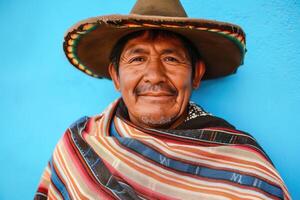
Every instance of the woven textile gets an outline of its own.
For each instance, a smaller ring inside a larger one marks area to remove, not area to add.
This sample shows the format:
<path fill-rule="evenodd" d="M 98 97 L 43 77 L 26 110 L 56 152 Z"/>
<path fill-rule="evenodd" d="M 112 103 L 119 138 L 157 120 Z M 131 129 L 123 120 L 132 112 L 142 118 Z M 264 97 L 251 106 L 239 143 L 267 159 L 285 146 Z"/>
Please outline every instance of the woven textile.
<path fill-rule="evenodd" d="M 67 130 L 58 144 L 43 174 L 36 194 L 34 199 L 203 199 L 221 200 L 228 199 L 291 199 L 281 178 L 269 159 L 252 136 L 240 131 L 217 127 L 194 129 L 156 130 L 137 127 L 114 113 L 119 102 L 117 101 L 112 104 L 100 115 L 91 118 L 85 117 L 77 121 Z"/>

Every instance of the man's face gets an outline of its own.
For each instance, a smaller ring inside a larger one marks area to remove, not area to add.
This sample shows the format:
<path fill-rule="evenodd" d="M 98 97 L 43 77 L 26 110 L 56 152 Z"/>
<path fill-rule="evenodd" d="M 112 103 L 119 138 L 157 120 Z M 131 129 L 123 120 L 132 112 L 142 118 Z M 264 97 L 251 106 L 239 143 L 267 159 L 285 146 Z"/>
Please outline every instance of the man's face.
<path fill-rule="evenodd" d="M 116 72 L 112 65 L 110 67 L 111 76 L 117 89 L 121 92 L 125 105 L 127 106 L 130 119 L 133 123 L 143 127 L 168 127 L 178 121 L 182 120 L 185 115 L 193 86 L 197 87 L 204 72 L 199 76 L 199 69 L 194 70 L 196 79 L 192 80 L 192 68 L 190 59 L 188 54 L 182 43 L 179 39 L 171 37 L 159 37 L 154 40 L 149 39 L 147 33 L 139 37 L 129 40 L 126 44 L 120 57 L 119 68 L 119 73 Z"/>

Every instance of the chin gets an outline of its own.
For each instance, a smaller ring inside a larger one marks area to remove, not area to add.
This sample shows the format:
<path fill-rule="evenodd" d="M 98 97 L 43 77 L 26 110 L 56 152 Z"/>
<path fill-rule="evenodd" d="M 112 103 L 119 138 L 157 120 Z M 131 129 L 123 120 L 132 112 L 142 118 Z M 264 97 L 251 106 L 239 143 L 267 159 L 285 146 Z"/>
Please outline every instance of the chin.
<path fill-rule="evenodd" d="M 140 121 L 144 124 L 150 127 L 163 127 L 168 125 L 175 121 L 175 120 L 177 116 L 176 114 L 170 115 L 164 115 L 154 116 L 157 115 L 157 111 L 155 114 L 151 113 L 146 114 L 142 115 L 139 117 L 139 121 Z"/>

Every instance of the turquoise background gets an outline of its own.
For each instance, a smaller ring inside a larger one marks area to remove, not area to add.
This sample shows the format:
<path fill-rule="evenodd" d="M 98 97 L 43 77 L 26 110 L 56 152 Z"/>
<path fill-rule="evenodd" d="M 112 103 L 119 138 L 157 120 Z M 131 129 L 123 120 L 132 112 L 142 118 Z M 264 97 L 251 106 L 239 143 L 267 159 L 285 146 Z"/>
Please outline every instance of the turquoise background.
<path fill-rule="evenodd" d="M 96 0 L 83 1 L 75 0 L 58 1 L 30 0 L 26 1 L 16 0 L 2 1 L 0 3 L 1 40 L 0 47 L 0 118 L 1 132 L 0 149 L 1 153 L 0 160 L 0 199 L 32 199 L 44 167 L 50 157 L 55 145 L 67 127 L 75 120 L 85 115 L 93 115 L 99 113 L 111 102 L 119 96 L 110 81 L 94 79 L 84 75 L 70 65 L 64 55 L 62 48 L 63 33 L 73 24 L 80 20 L 93 16 L 115 13 L 127 14 L 134 3 L 134 0 L 116 0 L 112 1 Z M 294 199 L 300 199 L 299 145 L 300 81 L 300 2 L 295 0 L 247 0 L 239 1 L 229 0 L 225 1 L 219 0 L 181 0 L 190 17 L 213 19 L 235 23 L 243 27 L 247 35 L 247 53 L 244 65 L 239 69 L 237 74 L 221 79 L 203 82 L 200 89 L 194 93 L 192 99 L 217 116 L 221 116 L 233 124 L 238 128 L 253 134 L 272 159 L 288 187 L 290 192 Z"/>

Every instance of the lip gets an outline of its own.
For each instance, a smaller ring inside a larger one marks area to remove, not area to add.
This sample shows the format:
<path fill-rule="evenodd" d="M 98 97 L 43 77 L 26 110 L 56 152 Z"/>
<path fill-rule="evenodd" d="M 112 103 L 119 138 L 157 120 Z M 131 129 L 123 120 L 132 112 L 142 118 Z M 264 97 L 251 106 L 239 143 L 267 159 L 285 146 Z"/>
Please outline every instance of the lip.
<path fill-rule="evenodd" d="M 169 103 L 173 98 L 174 100 L 175 95 L 173 94 L 162 92 L 164 93 L 160 92 L 158 93 L 154 92 L 156 93 L 150 92 L 152 93 L 147 93 L 139 94 L 138 97 L 139 98 L 144 101 L 148 101 L 152 103 L 160 103 L 158 104 L 165 103 Z"/>
<path fill-rule="evenodd" d="M 174 96 L 174 94 L 167 92 L 148 92 L 144 93 L 137 94 L 139 95 L 137 96 L 144 96 L 148 97 L 146 96 L 153 97 L 167 97 Z"/>

